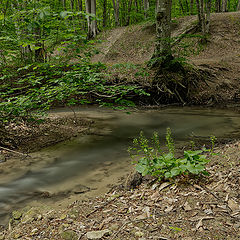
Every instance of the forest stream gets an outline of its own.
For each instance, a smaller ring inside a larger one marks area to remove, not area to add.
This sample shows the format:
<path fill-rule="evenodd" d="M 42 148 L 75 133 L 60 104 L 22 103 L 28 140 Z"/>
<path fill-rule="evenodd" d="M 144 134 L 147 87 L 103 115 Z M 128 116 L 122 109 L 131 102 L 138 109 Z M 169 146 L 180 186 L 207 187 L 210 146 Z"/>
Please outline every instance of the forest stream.
<path fill-rule="evenodd" d="M 199 140 L 209 142 L 210 135 L 214 135 L 220 140 L 224 140 L 239 138 L 240 134 L 240 114 L 233 111 L 201 108 L 192 108 L 188 107 L 180 108 L 175 107 L 171 108 L 140 110 L 133 110 L 130 112 L 113 110 L 102 108 L 83 108 L 75 109 L 75 113 L 77 117 L 84 116 L 97 121 L 96 129 L 99 131 L 90 133 L 56 145 L 31 154 L 27 159 L 19 159 L 19 161 L 29 161 L 29 165 L 17 169 L 13 165 L 10 172 L 2 172 L 0 175 L 0 224 L 5 224 L 9 214 L 12 210 L 29 205 L 47 204 L 48 205 L 64 205 L 64 201 L 68 204 L 81 197 L 86 197 L 99 195 L 107 191 L 112 184 L 119 184 L 120 178 L 132 171 L 131 162 L 132 161 L 127 152 L 128 147 L 131 146 L 132 139 L 138 136 L 141 129 L 147 137 L 150 137 L 154 131 L 158 132 L 164 144 L 164 140 L 167 126 L 171 128 L 176 145 L 182 146 L 191 140 Z M 62 109 L 58 109 L 49 113 L 56 116 L 74 114 L 70 110 Z"/>

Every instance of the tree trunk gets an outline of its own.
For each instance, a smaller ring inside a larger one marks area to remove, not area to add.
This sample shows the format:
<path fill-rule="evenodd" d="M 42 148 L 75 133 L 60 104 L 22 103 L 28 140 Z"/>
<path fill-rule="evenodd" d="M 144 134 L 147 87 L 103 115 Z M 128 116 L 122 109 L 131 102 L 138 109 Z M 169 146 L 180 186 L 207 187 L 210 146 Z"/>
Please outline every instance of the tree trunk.
<path fill-rule="evenodd" d="M 83 11 L 83 7 L 82 0 L 78 0 L 78 9 L 79 11 Z"/>
<path fill-rule="evenodd" d="M 91 19 L 93 18 L 89 16 L 87 17 L 88 27 L 88 39 L 95 38 L 97 34 L 97 23 L 95 19 Z M 86 0 L 86 13 L 95 15 L 96 17 L 96 0 Z"/>
<path fill-rule="evenodd" d="M 65 11 L 66 10 L 67 10 L 66 4 L 66 0 L 62 0 L 62 5 Z"/>
<path fill-rule="evenodd" d="M 156 43 L 155 52 L 153 58 L 159 58 L 158 63 L 161 65 L 165 64 L 169 59 L 170 58 L 172 58 L 171 47 L 170 39 L 171 37 L 171 12 L 172 0 L 159 0 L 159 5 L 157 6 L 156 23 L 156 27 L 157 39 Z"/>
<path fill-rule="evenodd" d="M 221 10 L 221 0 L 216 0 L 215 3 L 215 10 L 216 12 L 220 12 Z"/>
<path fill-rule="evenodd" d="M 127 17 L 126 25 L 127 27 L 130 23 L 130 16 L 132 5 L 132 1 L 134 0 L 129 0 L 128 10 Z"/>
<path fill-rule="evenodd" d="M 113 4 L 114 12 L 115 22 L 115 26 L 119 26 L 119 0 L 112 0 Z"/>
<path fill-rule="evenodd" d="M 206 34 L 208 34 L 210 29 L 210 20 L 211 6 L 211 0 L 207 0 L 206 5 Z"/>
<path fill-rule="evenodd" d="M 106 27 L 107 23 L 107 0 L 103 0 L 103 27 Z"/>
<path fill-rule="evenodd" d="M 147 16 L 149 8 L 149 0 L 144 0 L 144 13 L 145 18 L 146 20 Z"/>
<path fill-rule="evenodd" d="M 206 24 L 204 10 L 204 1 L 202 0 L 196 0 L 196 3 L 198 11 L 198 15 L 199 25 L 201 28 L 201 30 L 204 36 L 206 33 Z"/>
<path fill-rule="evenodd" d="M 186 10 L 187 13 L 189 13 L 189 9 L 188 0 L 185 0 Z"/>
<path fill-rule="evenodd" d="M 222 12 L 227 12 L 228 10 L 227 9 L 227 5 L 228 1 L 226 0 L 222 0 Z"/>
<path fill-rule="evenodd" d="M 41 63 L 45 62 L 45 53 L 44 44 L 41 40 L 41 29 L 42 28 L 38 27 L 35 32 L 35 42 L 36 40 L 35 47 L 36 47 L 35 54 L 35 62 L 41 62 Z"/>
<path fill-rule="evenodd" d="M 238 0 L 237 9 L 235 10 L 240 11 L 240 0 Z"/>
<path fill-rule="evenodd" d="M 190 3 L 190 14 L 193 15 L 194 13 L 193 9 L 194 5 L 194 0 L 191 0 Z"/>

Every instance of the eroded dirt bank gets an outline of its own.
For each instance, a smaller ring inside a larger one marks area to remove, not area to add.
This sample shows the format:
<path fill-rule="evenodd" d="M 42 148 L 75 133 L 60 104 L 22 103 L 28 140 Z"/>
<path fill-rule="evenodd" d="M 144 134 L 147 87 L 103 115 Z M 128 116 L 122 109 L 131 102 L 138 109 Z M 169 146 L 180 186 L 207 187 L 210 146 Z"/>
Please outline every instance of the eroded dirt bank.
<path fill-rule="evenodd" d="M 122 82 L 137 83 L 152 94 L 151 99 L 139 99 L 139 103 L 145 103 L 158 104 L 170 102 L 178 102 L 188 104 L 194 104 L 215 105 L 213 104 L 225 105 L 227 102 L 240 104 L 240 58 L 239 54 L 240 50 L 240 33 L 239 22 L 240 12 L 231 12 L 229 13 L 221 13 L 211 14 L 211 18 L 210 33 L 208 39 L 207 44 L 200 44 L 199 32 L 196 32 L 196 16 L 190 16 L 174 20 L 172 32 L 173 41 L 177 41 L 173 48 L 173 53 L 177 59 L 182 58 L 186 60 L 182 61 L 191 65 L 190 69 L 186 69 L 183 77 L 176 72 L 166 77 L 178 81 L 185 86 L 185 89 L 177 88 L 182 100 L 178 98 L 173 98 L 175 85 L 168 85 L 171 93 L 167 95 L 167 100 L 162 96 L 165 90 L 161 78 L 165 84 L 164 76 L 159 75 L 154 69 L 149 69 L 147 63 L 153 54 L 155 45 L 155 25 L 151 23 L 140 24 L 135 26 L 123 27 L 104 32 L 98 37 L 104 41 L 96 46 L 101 51 L 91 59 L 95 62 L 101 61 L 108 66 L 109 81 Z M 179 37 L 191 28 L 193 29 L 186 38 Z"/>

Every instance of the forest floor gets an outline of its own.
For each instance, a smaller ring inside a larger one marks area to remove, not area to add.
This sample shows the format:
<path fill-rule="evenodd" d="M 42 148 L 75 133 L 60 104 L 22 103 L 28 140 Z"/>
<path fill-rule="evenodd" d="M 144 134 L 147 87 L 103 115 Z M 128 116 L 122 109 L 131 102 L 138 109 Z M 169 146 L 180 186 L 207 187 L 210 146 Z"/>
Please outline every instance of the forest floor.
<path fill-rule="evenodd" d="M 104 195 L 87 200 L 77 201 L 71 204 L 67 208 L 59 210 L 53 209 L 47 206 L 28 208 L 13 212 L 7 229 L 3 228 L 0 234 L 0 239 L 138 239 L 183 239 L 187 240 L 204 239 L 240 239 L 240 204 L 239 200 L 240 190 L 239 154 L 240 150 L 240 143 L 236 141 L 219 147 L 214 150 L 220 155 L 214 156 L 208 167 L 211 177 L 183 182 L 179 181 L 175 184 L 161 183 L 149 187 L 147 180 L 138 187 L 132 190 L 127 190 L 118 186 Z M 199 46 L 199 39 L 192 40 L 184 39 L 182 48 L 186 53 L 195 46 L 195 53 L 188 53 L 189 62 L 209 73 L 211 78 L 200 86 L 196 98 L 203 99 L 202 103 L 213 104 L 218 103 L 222 104 L 229 103 L 240 104 L 240 98 L 240 12 L 236 13 L 213 14 L 208 45 Z M 136 80 L 135 69 L 131 64 L 144 68 L 153 53 L 154 47 L 155 34 L 154 25 L 144 24 L 114 30 L 104 33 L 99 37 L 104 40 L 100 46 L 102 54 L 94 57 L 92 61 L 102 61 L 108 65 L 111 76 L 115 78 Z M 41 125 L 23 125 L 12 129 L 12 139 L 9 135 L 10 146 L 15 146 L 17 150 L 25 152 L 32 151 L 48 146 L 86 132 L 92 127 L 93 121 L 86 119 L 50 119 Z M 175 20 L 177 27 L 175 31 L 179 33 L 196 23 L 196 18 L 188 17 L 184 19 Z M 115 65 L 125 64 L 125 71 Z M 147 80 L 143 76 L 142 81 Z"/>

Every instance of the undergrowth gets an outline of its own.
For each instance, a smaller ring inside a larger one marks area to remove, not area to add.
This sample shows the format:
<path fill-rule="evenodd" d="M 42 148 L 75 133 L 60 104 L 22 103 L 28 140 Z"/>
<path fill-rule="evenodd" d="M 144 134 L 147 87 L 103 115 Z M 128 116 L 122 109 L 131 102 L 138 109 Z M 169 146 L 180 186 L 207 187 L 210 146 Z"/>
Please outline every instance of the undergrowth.
<path fill-rule="evenodd" d="M 201 175 L 209 175 L 206 169 L 206 165 L 210 160 L 208 157 L 207 152 L 210 152 L 210 155 L 213 154 L 214 143 L 216 139 L 215 137 L 211 137 L 212 146 L 210 150 L 205 148 L 197 150 L 185 150 L 182 155 L 184 156 L 178 159 L 175 155 L 175 147 L 174 142 L 171 136 L 171 132 L 170 128 L 167 128 L 166 139 L 167 152 L 163 152 L 161 143 L 157 132 L 155 132 L 150 140 L 146 138 L 142 131 L 139 137 L 133 140 L 133 147 L 128 148 L 132 158 L 138 157 L 139 158 L 136 163 L 136 169 L 142 176 L 149 175 L 153 176 L 161 180 L 173 179 L 178 176 Z"/>
<path fill-rule="evenodd" d="M 135 106 L 131 99 L 131 95 L 146 95 L 147 93 L 139 86 L 135 84 L 114 83 L 114 81 L 108 81 L 103 72 L 106 67 L 100 63 L 91 63 L 87 58 L 81 62 L 73 65 L 43 63 L 31 64 L 21 68 L 4 68 L 0 77 L 0 90 L 1 94 L 0 111 L 0 117 L 3 122 L 16 121 L 20 119 L 29 120 L 39 119 L 39 115 L 44 114 L 50 107 L 58 105 L 65 106 L 70 106 L 84 104 L 91 104 L 96 103 L 101 105 L 116 106 Z"/>

